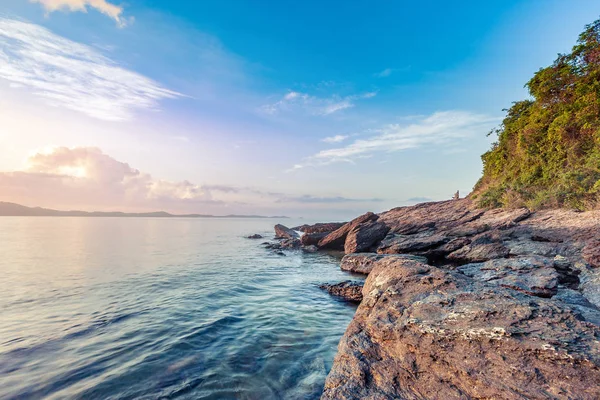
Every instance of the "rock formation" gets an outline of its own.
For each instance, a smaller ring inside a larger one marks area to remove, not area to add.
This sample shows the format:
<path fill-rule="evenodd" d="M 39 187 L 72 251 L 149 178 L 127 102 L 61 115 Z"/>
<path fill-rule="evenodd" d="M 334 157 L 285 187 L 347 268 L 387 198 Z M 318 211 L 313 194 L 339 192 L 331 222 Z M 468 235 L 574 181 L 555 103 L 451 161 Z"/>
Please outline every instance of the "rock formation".
<path fill-rule="evenodd" d="M 377 220 L 379 216 L 371 212 L 369 212 L 343 225 L 343 226 L 332 232 L 319 241 L 318 248 L 338 250 L 343 250 L 345 245 L 346 239 L 350 231 L 360 225 L 369 222 Z"/>
<path fill-rule="evenodd" d="M 344 246 L 345 253 L 359 253 L 369 251 L 373 245 L 382 240 L 386 235 L 390 229 L 385 223 L 375 221 L 371 221 L 356 225 L 350 229 L 347 235 Z"/>
<path fill-rule="evenodd" d="M 341 262 L 341 268 L 350 272 L 368 274 L 361 305 L 340 343 L 337 356 L 327 382 L 322 399 L 599 399 L 600 392 L 600 211 L 578 212 L 561 209 L 532 212 L 524 208 L 509 210 L 481 210 L 467 198 L 397 208 L 377 215 L 368 213 L 342 226 L 318 241 L 319 249 L 344 249 L 348 253 Z"/>
<path fill-rule="evenodd" d="M 307 234 L 322 233 L 329 233 L 334 231 L 346 224 L 344 223 L 332 222 L 334 223 L 319 223 L 312 225 L 306 224 L 292 228 L 293 230 L 302 232 Z"/>
<path fill-rule="evenodd" d="M 278 224 L 274 226 L 275 233 L 275 237 L 277 238 L 284 239 L 295 239 L 299 238 L 299 235 L 293 230 L 283 225 L 279 224 Z"/>

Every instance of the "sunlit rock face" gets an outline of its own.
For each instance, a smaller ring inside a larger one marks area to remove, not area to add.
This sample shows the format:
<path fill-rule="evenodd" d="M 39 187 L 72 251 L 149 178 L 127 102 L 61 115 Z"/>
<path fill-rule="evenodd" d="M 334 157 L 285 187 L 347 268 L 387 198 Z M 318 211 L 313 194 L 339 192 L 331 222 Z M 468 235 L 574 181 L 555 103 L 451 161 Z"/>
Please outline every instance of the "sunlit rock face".
<path fill-rule="evenodd" d="M 480 281 L 460 273 L 449 271 L 404 258 L 385 257 L 377 261 L 363 288 L 363 300 L 339 345 L 338 352 L 327 381 L 322 399 L 446 399 L 483 398 L 521 399 L 528 398 L 594 399 L 600 397 L 600 328 L 588 320 L 571 304 L 526 294 L 522 291 Z M 600 312 L 589 306 L 587 310 L 597 318 Z"/>

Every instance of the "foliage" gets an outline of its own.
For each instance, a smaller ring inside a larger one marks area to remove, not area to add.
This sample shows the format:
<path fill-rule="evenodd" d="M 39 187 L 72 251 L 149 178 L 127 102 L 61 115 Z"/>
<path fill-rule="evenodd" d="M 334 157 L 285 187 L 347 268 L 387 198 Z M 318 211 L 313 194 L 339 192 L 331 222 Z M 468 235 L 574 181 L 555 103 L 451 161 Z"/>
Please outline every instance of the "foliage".
<path fill-rule="evenodd" d="M 570 54 L 560 54 L 552 65 L 539 70 L 527 84 L 532 99 L 513 103 L 500 127 L 491 133 L 497 133 L 497 140 L 489 151 L 482 155 L 483 165 L 483 176 L 475 187 L 474 196 L 482 207 L 510 207 L 525 206 L 535 209 L 553 207 L 571 207 L 577 209 L 588 209 L 597 207 L 600 202 L 600 20 L 587 26 Z"/>

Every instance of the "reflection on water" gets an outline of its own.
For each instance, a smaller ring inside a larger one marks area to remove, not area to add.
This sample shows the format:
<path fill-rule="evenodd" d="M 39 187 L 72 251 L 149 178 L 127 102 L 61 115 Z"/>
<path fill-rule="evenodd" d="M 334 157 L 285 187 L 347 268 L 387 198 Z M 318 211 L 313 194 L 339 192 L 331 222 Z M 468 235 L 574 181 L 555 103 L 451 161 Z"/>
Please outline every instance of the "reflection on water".
<path fill-rule="evenodd" d="M 339 340 L 355 311 L 351 305 L 331 298 L 316 287 L 318 283 L 348 279 L 337 267 L 337 260 L 330 255 L 291 253 L 284 257 L 269 253 L 259 245 L 261 241 L 244 239 L 244 234 L 259 233 L 269 236 L 276 221 L 232 219 L 220 220 L 198 219 L 27 218 L 0 218 L 0 398 L 92 398 L 289 399 L 311 399 L 319 397 Z"/>

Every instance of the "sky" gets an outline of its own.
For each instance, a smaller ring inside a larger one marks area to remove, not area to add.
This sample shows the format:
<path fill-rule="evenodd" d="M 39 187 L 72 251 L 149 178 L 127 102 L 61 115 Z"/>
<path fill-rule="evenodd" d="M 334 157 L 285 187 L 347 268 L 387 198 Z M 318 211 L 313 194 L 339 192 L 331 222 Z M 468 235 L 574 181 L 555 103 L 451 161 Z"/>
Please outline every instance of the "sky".
<path fill-rule="evenodd" d="M 284 215 L 320 219 L 347 219 L 367 211 L 380 211 L 417 202 L 449 199 L 457 190 L 467 195 L 481 174 L 481 156 L 494 140 L 486 134 L 501 122 L 504 108 L 529 96 L 523 86 L 536 70 L 551 63 L 558 53 L 568 52 L 585 25 L 600 17 L 600 2 L 591 0 L 404 1 L 400 0 L 347 1 L 135 0 L 1 0 L 0 5 L 0 200 L 59 209 L 142 211 L 164 210 L 176 213 Z"/>

